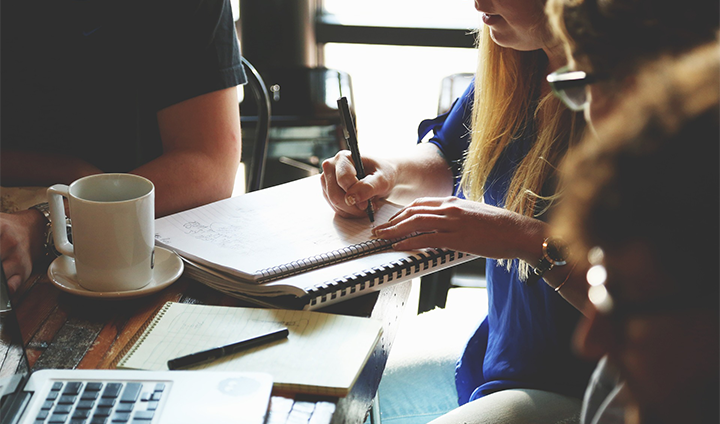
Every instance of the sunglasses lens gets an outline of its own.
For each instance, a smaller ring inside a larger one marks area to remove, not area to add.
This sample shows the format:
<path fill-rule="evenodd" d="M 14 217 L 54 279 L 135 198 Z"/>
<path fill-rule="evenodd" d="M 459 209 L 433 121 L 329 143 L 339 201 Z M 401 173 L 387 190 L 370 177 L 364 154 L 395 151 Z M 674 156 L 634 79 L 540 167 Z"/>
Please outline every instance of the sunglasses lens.
<path fill-rule="evenodd" d="M 574 111 L 581 111 L 587 106 L 587 99 L 586 86 L 594 82 L 593 76 L 581 71 L 569 71 L 567 67 L 563 67 L 557 71 L 550 74 L 547 78 L 555 95 L 563 101 L 567 107 Z"/>
<path fill-rule="evenodd" d="M 585 87 L 577 87 L 565 89 L 560 92 L 560 96 L 563 101 L 571 110 L 576 111 L 582 111 L 587 103 L 587 95 Z"/>

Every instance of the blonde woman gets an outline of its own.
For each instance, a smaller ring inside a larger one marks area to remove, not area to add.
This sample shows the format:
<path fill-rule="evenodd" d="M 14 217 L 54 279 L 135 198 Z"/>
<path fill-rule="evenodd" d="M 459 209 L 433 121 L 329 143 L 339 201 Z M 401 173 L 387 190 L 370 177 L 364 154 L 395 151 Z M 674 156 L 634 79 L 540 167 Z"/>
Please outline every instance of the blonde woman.
<path fill-rule="evenodd" d="M 475 82 L 446 115 L 421 124 L 421 134 L 432 129 L 435 136 L 404 158 L 363 158 L 368 177 L 358 182 L 349 153 L 343 152 L 323 164 L 323 190 L 328 201 L 340 215 L 363 217 L 367 199 L 388 197 L 412 202 L 389 222 L 376 228 L 376 236 L 386 238 L 403 237 L 417 231 L 424 234 L 396 243 L 395 249 L 404 250 L 431 246 L 459 250 L 487 257 L 488 315 L 467 343 L 455 375 L 459 403 L 463 406 L 439 418 L 438 422 L 511 423 L 575 422 L 579 413 L 582 393 L 593 365 L 582 361 L 571 352 L 570 337 L 580 314 L 552 288 L 563 284 L 571 267 L 561 266 L 562 258 L 557 258 L 555 267 L 543 258 L 544 243 L 549 236 L 547 222 L 555 197 L 556 168 L 570 145 L 579 139 L 583 124 L 582 116 L 569 111 L 553 96 L 544 76 L 566 63 L 561 44 L 553 42 L 543 10 L 544 2 L 536 0 L 475 1 L 485 25 L 479 33 L 480 64 Z M 561 248 L 558 241 L 549 239 L 549 247 Z"/>

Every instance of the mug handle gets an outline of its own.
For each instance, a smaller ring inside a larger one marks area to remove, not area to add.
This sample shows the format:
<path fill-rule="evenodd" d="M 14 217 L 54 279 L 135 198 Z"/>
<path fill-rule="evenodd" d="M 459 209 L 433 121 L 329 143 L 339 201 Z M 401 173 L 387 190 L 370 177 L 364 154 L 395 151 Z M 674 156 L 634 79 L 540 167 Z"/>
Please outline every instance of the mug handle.
<path fill-rule="evenodd" d="M 69 186 L 61 184 L 56 184 L 47 189 L 47 194 L 52 225 L 52 231 L 55 247 L 59 252 L 70 257 L 74 257 L 74 246 L 69 241 L 67 235 L 67 231 L 64 225 L 58 225 L 66 222 L 65 210 L 64 206 L 63 197 L 69 197 Z"/>

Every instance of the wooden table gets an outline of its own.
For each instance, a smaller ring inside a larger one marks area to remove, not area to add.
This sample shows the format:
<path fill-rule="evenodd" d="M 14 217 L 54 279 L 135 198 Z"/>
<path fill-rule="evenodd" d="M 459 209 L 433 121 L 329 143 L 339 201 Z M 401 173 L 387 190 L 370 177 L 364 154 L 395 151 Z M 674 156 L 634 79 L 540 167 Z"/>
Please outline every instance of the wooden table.
<path fill-rule="evenodd" d="M 184 276 L 175 283 L 162 291 L 146 297 L 126 300 L 103 300 L 80 297 L 63 292 L 56 288 L 43 273 L 34 276 L 18 289 L 13 298 L 31 369 L 36 370 L 51 368 L 68 369 L 99 369 L 112 368 L 132 338 L 165 302 L 170 301 L 230 306 L 253 306 L 208 288 Z M 383 322 L 383 335 L 349 395 L 343 398 L 324 398 L 274 390 L 267 424 L 328 424 L 358 424 L 364 421 L 377 390 L 410 289 L 410 281 L 385 288 L 381 291 L 324 308 L 323 312 L 378 318 Z"/>

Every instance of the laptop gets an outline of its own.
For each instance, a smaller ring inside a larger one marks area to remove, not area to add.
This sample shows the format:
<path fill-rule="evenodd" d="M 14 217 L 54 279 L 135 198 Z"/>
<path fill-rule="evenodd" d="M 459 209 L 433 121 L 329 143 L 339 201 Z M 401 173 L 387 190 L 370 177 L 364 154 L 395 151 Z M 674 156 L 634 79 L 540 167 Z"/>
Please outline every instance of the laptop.
<path fill-rule="evenodd" d="M 7 282 L 0 262 L 0 424 L 52 423 L 81 424 L 174 424 L 223 423 L 263 424 L 268 409 L 272 386 L 272 377 L 265 373 L 192 371 L 79 370 L 43 370 L 31 372 L 20 334 L 20 328 L 9 298 Z"/>

